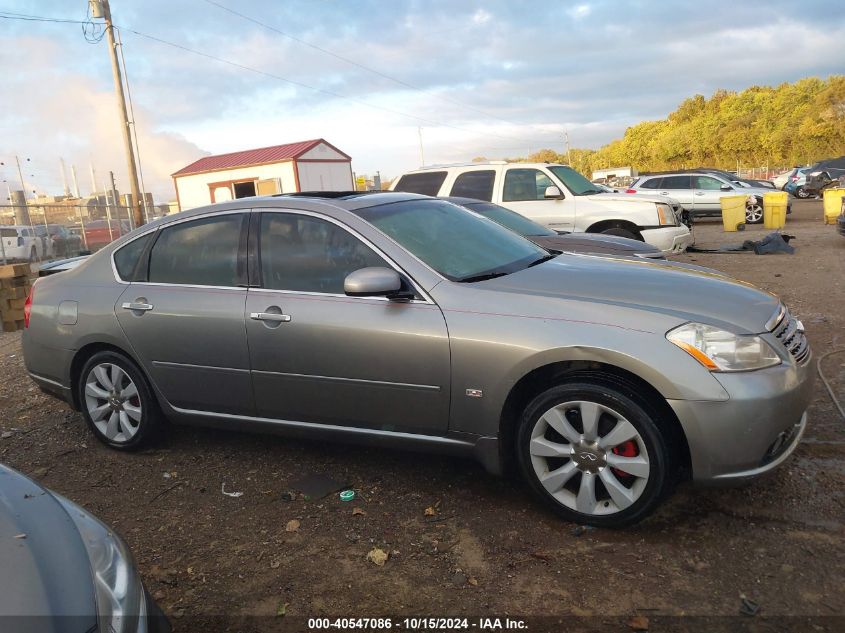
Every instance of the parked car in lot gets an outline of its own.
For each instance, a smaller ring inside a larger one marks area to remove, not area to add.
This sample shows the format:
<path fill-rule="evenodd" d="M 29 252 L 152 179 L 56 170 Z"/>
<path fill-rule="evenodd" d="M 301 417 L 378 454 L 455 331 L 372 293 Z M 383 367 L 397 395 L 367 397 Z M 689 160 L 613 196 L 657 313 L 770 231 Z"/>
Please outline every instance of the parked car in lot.
<path fill-rule="evenodd" d="M 0 617 L 4 631 L 11 633 L 19 631 L 45 632 L 74 631 L 85 632 L 166 633 L 171 630 L 167 619 L 145 590 L 128 548 L 114 531 L 78 505 L 0 463 L 0 562 Z"/>
<path fill-rule="evenodd" d="M 5 256 L 8 261 L 28 261 L 32 262 L 46 258 L 46 240 L 42 240 L 31 226 L 20 226 L 16 225 L 8 226 L 0 226 L 0 239 L 2 239 L 2 249 L 0 253 Z"/>
<path fill-rule="evenodd" d="M 33 227 L 37 235 L 46 241 L 46 257 L 50 258 L 55 257 L 61 257 L 65 258 L 69 257 L 78 256 L 83 249 L 83 240 L 80 236 L 69 231 L 67 227 L 59 224 L 50 224 L 46 225 L 36 225 Z"/>
<path fill-rule="evenodd" d="M 746 222 L 752 224 L 761 223 L 763 219 L 763 195 L 771 192 L 771 188 L 753 188 L 739 185 L 715 174 L 692 173 L 681 172 L 659 175 L 641 176 L 625 191 L 630 194 L 650 194 L 656 192 L 677 200 L 689 213 L 691 218 L 711 216 L 721 216 L 720 198 L 727 196 L 744 195 L 750 196 L 746 206 Z M 791 203 L 788 203 L 787 213 L 791 213 Z"/>
<path fill-rule="evenodd" d="M 561 252 L 574 252 L 623 256 L 633 256 L 654 259 L 665 259 L 664 253 L 654 247 L 641 241 L 612 235 L 585 233 L 557 233 L 515 212 L 493 203 L 469 198 L 449 197 L 443 199 L 468 209 L 500 224 L 546 249 Z"/>
<path fill-rule="evenodd" d="M 623 194 L 609 193 L 599 189 L 583 176 L 568 166 L 542 163 L 506 163 L 502 161 L 424 168 L 404 174 L 392 183 L 391 190 L 437 196 L 467 197 L 499 204 L 555 231 L 601 233 L 645 241 L 665 253 L 683 252 L 692 240 L 690 233 L 673 210 L 671 201 L 664 197 L 654 197 L 637 200 Z"/>
<path fill-rule="evenodd" d="M 806 177 L 811 168 L 796 168 L 790 175 L 788 180 L 784 186 L 783 189 L 789 193 L 801 199 L 805 199 L 815 195 L 805 188 L 806 182 Z"/>
<path fill-rule="evenodd" d="M 129 232 L 129 228 L 128 223 L 115 220 L 92 220 L 84 223 L 84 243 L 87 244 L 87 249 L 93 252 L 98 250 L 115 240 L 122 235 Z M 79 233 L 83 233 L 83 227 L 74 227 Z"/>
<path fill-rule="evenodd" d="M 751 480 L 782 465 L 798 444 L 805 429 L 812 386 L 811 352 L 801 324 L 774 295 L 712 272 L 693 272 L 664 262 L 552 253 L 501 226 L 446 201 L 411 194 L 379 193 L 330 197 L 259 197 L 190 210 L 146 225 L 101 250 L 73 269 L 37 280 L 29 296 L 22 342 L 26 368 L 39 387 L 78 408 L 97 439 L 118 450 L 135 450 L 151 440 L 165 420 L 444 452 L 475 457 L 494 473 L 513 462 L 539 498 L 566 519 L 604 526 L 629 525 L 649 515 L 679 479 L 723 485 Z"/>

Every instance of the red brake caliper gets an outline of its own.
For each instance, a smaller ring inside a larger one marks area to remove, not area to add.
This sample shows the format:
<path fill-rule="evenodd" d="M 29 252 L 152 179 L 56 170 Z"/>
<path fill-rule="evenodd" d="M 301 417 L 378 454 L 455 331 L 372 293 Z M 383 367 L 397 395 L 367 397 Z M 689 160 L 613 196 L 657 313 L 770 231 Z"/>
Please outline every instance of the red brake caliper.
<path fill-rule="evenodd" d="M 638 446 L 633 440 L 629 440 L 612 449 L 612 452 L 617 455 L 625 457 L 636 457 L 639 453 Z M 629 478 L 633 476 L 616 468 L 612 468 L 612 472 L 618 477 Z"/>

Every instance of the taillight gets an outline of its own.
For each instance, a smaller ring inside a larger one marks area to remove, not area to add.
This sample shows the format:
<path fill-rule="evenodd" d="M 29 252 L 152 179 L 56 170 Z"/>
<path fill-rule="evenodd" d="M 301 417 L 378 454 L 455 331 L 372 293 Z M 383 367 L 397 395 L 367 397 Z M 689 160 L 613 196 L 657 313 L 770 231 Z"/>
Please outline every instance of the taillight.
<path fill-rule="evenodd" d="M 793 182 L 797 182 L 799 178 L 798 176 L 792 176 L 791 179 Z"/>
<path fill-rule="evenodd" d="M 27 328 L 29 327 L 31 314 L 32 306 L 34 295 L 35 284 L 34 283 L 29 292 L 24 305 L 24 327 Z"/>
<path fill-rule="evenodd" d="M 632 194 L 638 193 L 637 192 L 637 190 L 629 188 L 625 190 L 625 193 Z"/>

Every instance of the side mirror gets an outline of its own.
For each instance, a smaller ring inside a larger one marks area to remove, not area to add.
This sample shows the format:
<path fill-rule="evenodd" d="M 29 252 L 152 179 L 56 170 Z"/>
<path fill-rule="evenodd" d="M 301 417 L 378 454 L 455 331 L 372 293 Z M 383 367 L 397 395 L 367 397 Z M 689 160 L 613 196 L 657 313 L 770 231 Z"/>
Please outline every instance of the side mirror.
<path fill-rule="evenodd" d="M 722 184 L 720 188 L 722 192 L 723 191 L 732 191 L 733 189 L 730 185 L 726 184 Z"/>
<path fill-rule="evenodd" d="M 558 199 L 562 198 L 562 194 L 560 190 L 557 186 L 547 186 L 544 193 L 544 198 L 549 199 Z"/>
<path fill-rule="evenodd" d="M 398 273 L 393 269 L 382 267 L 367 267 L 352 272 L 344 279 L 344 291 L 346 295 L 363 297 L 372 296 L 394 296 L 402 290 L 402 281 Z"/>

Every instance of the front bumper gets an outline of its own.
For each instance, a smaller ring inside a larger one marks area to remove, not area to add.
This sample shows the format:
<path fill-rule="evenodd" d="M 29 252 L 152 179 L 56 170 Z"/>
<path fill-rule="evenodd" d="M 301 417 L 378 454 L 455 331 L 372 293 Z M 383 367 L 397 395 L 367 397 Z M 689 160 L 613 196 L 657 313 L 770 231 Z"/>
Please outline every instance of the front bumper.
<path fill-rule="evenodd" d="M 774 470 L 786 460 L 799 444 L 807 424 L 807 409 L 811 399 L 813 376 L 810 357 L 800 366 L 791 361 L 775 367 L 753 372 L 713 374 L 731 396 L 725 401 L 669 401 L 685 432 L 690 453 L 693 481 L 700 484 L 721 485 L 735 485 L 754 479 Z"/>
<path fill-rule="evenodd" d="M 645 242 L 653 246 L 665 254 L 680 253 L 685 251 L 687 247 L 692 244 L 692 236 L 687 226 L 681 225 L 679 226 L 670 226 L 659 228 L 642 230 L 641 234 Z"/>

